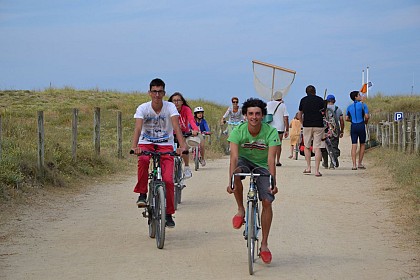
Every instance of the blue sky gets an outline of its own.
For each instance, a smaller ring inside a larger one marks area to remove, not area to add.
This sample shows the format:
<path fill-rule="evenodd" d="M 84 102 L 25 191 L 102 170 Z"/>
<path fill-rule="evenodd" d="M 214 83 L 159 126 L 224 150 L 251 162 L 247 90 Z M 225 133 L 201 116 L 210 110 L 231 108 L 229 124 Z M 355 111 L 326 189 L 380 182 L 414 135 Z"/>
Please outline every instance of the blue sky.
<path fill-rule="evenodd" d="M 0 89 L 21 89 L 42 90 L 51 85 L 55 87 L 69 86 L 78 89 L 93 89 L 127 91 L 147 91 L 150 80 L 158 76 L 166 82 L 168 95 L 179 90 L 188 99 L 204 99 L 228 105 L 231 96 L 238 96 L 240 100 L 257 95 L 253 85 L 252 60 L 254 59 L 297 70 L 296 79 L 285 100 L 291 115 L 295 112 L 308 84 L 313 84 L 322 97 L 325 89 L 336 95 L 339 105 L 344 107 L 350 102 L 349 91 L 361 89 L 361 70 L 369 66 L 369 77 L 373 84 L 369 94 L 380 92 L 386 95 L 411 94 L 414 78 L 414 94 L 419 93 L 420 75 L 420 0 L 384 0 L 380 1 L 362 0 L 346 1 L 308 0 L 298 1 L 280 0 L 180 1 L 104 0 L 0 0 Z"/>

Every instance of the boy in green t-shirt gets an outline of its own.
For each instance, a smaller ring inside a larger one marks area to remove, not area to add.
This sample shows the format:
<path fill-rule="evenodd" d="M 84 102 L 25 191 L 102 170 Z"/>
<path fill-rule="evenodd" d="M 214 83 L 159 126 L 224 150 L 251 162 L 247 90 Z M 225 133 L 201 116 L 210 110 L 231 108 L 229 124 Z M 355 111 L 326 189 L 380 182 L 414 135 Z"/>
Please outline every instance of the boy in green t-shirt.
<path fill-rule="evenodd" d="M 275 156 L 280 142 L 277 130 L 268 124 L 262 122 L 263 118 L 267 114 L 266 103 L 259 99 L 251 98 L 243 102 L 242 113 L 247 121 L 234 129 L 231 133 L 228 139 L 230 143 L 230 166 L 229 181 L 231 180 L 233 173 L 254 171 L 254 173 L 267 174 L 271 174 L 274 180 L 274 185 L 272 190 L 269 177 L 258 177 L 257 183 L 259 198 L 262 202 L 263 209 L 261 218 L 262 226 L 262 238 L 260 252 L 260 256 L 265 263 L 270 263 L 272 258 L 271 253 L 268 248 L 268 238 L 273 214 L 272 209 L 272 203 L 275 195 L 278 191 L 275 180 L 276 175 Z M 235 176 L 233 190 L 231 187 L 231 181 L 227 189 L 228 194 L 234 193 L 235 198 L 238 206 L 238 212 L 233 218 L 232 222 L 235 229 L 239 229 L 242 225 L 244 221 L 245 211 L 243 200 L 243 186 L 240 178 Z"/>

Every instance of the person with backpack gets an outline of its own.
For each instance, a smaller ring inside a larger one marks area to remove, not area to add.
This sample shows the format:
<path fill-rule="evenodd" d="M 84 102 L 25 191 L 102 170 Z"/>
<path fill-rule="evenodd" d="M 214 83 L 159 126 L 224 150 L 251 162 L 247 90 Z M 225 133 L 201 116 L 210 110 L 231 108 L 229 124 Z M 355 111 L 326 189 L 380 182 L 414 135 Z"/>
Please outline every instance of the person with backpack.
<path fill-rule="evenodd" d="M 283 97 L 281 92 L 276 92 L 274 95 L 273 100 L 267 102 L 267 114 L 272 114 L 272 120 L 269 124 L 277 129 L 279 136 L 280 140 L 280 144 L 277 149 L 276 154 L 276 166 L 282 166 L 280 159 L 282 150 L 282 146 L 283 135 L 286 139 L 288 137 L 289 129 L 289 114 L 286 106 L 282 98 Z"/>
<path fill-rule="evenodd" d="M 342 138 L 344 134 L 344 119 L 342 110 L 337 106 L 335 104 L 336 100 L 334 95 L 331 94 L 326 97 L 327 107 L 327 111 L 329 110 L 333 112 L 333 117 L 335 124 L 335 130 L 334 134 L 330 137 L 331 145 L 332 143 L 333 152 L 336 157 L 336 167 L 340 166 L 339 165 L 338 157 L 340 156 L 339 142 L 339 138 Z M 328 160 L 329 156 L 326 148 L 321 149 L 323 161 L 322 166 L 326 168 L 335 169 L 332 161 L 328 167 Z"/>

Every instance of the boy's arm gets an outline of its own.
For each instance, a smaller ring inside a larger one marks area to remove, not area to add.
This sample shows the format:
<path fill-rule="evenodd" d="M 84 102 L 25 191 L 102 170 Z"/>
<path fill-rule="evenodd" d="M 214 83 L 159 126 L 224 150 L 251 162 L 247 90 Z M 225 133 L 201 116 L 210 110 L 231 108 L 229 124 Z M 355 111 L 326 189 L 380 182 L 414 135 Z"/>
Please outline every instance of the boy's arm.
<path fill-rule="evenodd" d="M 276 169 L 275 162 L 276 152 L 278 148 L 278 146 L 270 146 L 268 152 L 268 169 L 273 178 L 274 186 L 272 193 L 275 194 L 278 192 L 278 189 L 276 185 Z"/>
<path fill-rule="evenodd" d="M 365 124 L 367 124 L 369 120 L 369 117 L 368 108 L 366 104 L 361 104 L 365 107 L 364 110 L 365 111 L 364 120 Z"/>
<path fill-rule="evenodd" d="M 135 124 L 134 132 L 133 134 L 131 150 L 133 150 L 135 154 L 139 154 L 141 151 L 139 147 L 138 149 L 138 143 L 142 128 L 143 123 L 143 119 L 137 118 Z"/>
<path fill-rule="evenodd" d="M 287 138 L 289 133 L 289 118 L 288 116 L 284 116 L 283 118 L 285 126 L 285 128 L 284 137 Z"/>
<path fill-rule="evenodd" d="M 230 158 L 229 177 L 229 184 L 227 188 L 227 192 L 229 193 L 233 193 L 235 191 L 231 188 L 232 184 L 232 181 L 231 181 L 233 173 L 234 173 L 237 166 L 238 162 L 239 151 L 238 144 L 231 142 L 230 143 Z"/>

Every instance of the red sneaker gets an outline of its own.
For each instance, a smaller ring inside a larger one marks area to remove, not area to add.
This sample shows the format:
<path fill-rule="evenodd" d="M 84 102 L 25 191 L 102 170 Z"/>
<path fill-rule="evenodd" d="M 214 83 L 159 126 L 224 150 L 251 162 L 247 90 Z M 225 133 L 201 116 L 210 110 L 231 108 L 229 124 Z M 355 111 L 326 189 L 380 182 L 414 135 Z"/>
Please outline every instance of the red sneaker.
<path fill-rule="evenodd" d="M 260 251 L 260 256 L 264 263 L 269 264 L 271 263 L 272 259 L 272 255 L 270 251 Z"/>
<path fill-rule="evenodd" d="M 237 215 L 235 215 L 232 220 L 233 228 L 236 229 L 240 229 L 244 222 L 244 217 Z"/>

